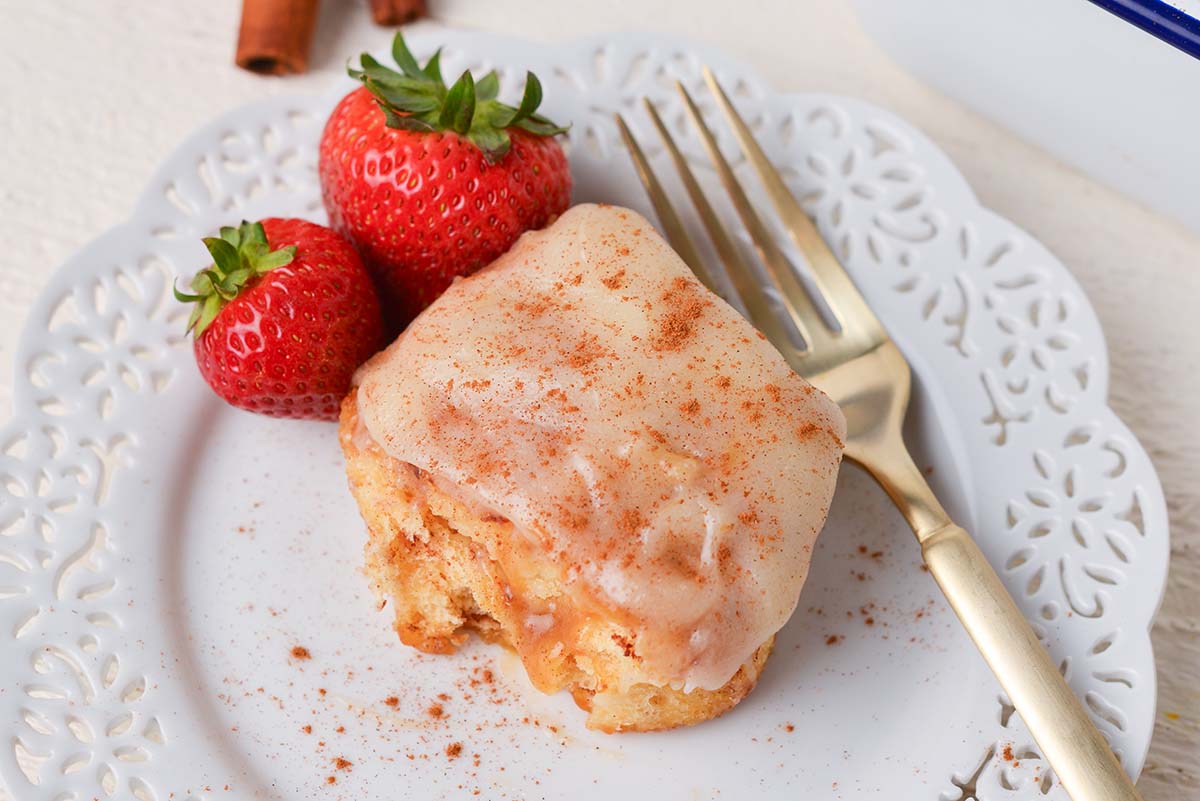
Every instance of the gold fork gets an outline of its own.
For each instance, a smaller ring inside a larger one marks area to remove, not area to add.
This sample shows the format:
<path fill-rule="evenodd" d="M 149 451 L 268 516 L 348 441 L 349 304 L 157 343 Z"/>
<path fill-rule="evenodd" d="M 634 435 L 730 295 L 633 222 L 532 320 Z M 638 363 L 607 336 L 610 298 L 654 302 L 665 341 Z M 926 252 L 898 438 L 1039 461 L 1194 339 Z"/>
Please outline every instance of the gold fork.
<path fill-rule="evenodd" d="M 949 518 L 910 456 L 900 432 L 910 398 L 911 377 L 909 365 L 754 138 L 711 72 L 705 69 L 705 80 L 731 125 L 745 155 L 757 171 L 784 226 L 803 256 L 836 326 L 830 327 L 749 201 L 684 85 L 676 84 L 690 116 L 783 305 L 787 320 L 781 319 L 708 200 L 650 99 L 644 102 L 736 292 L 751 318 L 795 370 L 831 396 L 845 412 L 848 430 L 846 455 L 869 471 L 896 504 L 917 537 L 925 563 L 1074 801 L 1130 801 L 1141 797 L 972 538 Z M 620 113 L 615 120 L 670 243 L 710 290 L 718 286 Z M 801 334 L 805 347 L 797 347 L 789 336 L 788 323 Z"/>

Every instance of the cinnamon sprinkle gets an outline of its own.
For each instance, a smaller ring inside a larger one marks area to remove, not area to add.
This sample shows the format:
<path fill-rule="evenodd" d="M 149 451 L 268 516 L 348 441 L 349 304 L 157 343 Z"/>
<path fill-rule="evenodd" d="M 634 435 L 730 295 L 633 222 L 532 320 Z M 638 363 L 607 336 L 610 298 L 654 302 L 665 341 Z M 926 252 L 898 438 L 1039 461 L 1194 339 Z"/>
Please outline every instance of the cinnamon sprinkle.
<path fill-rule="evenodd" d="M 797 435 L 800 440 L 804 440 L 821 430 L 813 422 L 806 422 L 797 429 Z"/>
<path fill-rule="evenodd" d="M 297 645 L 292 648 L 290 653 L 292 657 L 298 660 L 307 660 L 311 659 L 311 653 L 306 647 Z"/>
<path fill-rule="evenodd" d="M 633 643 L 629 641 L 629 639 L 617 633 L 612 633 L 611 638 L 616 644 L 623 649 L 624 656 L 628 658 L 634 657 L 635 655 Z"/>
<path fill-rule="evenodd" d="M 585 368 L 597 359 L 606 358 L 612 358 L 613 354 L 600 343 L 599 337 L 595 334 L 585 334 L 567 355 L 567 364 L 571 367 L 577 369 Z"/>
<path fill-rule="evenodd" d="M 672 283 L 672 288 L 663 293 L 662 298 L 665 307 L 669 310 L 662 320 L 651 344 L 656 351 L 679 351 L 695 333 L 695 325 L 710 302 L 703 298 L 689 280 L 682 276 L 677 276 Z"/>
<path fill-rule="evenodd" d="M 617 522 L 619 531 L 623 534 L 630 536 L 635 534 L 643 528 L 646 522 L 644 517 L 640 510 L 632 508 L 627 508 L 621 512 Z"/>
<path fill-rule="evenodd" d="M 601 279 L 601 283 L 610 290 L 619 290 L 624 286 L 626 274 L 625 269 L 621 269 L 611 275 Z"/>

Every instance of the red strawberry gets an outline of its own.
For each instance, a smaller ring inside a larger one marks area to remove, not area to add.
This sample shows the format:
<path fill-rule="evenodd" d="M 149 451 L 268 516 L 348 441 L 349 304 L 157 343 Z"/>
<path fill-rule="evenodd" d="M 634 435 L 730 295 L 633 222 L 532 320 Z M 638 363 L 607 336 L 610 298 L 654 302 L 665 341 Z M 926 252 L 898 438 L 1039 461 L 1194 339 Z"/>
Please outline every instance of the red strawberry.
<path fill-rule="evenodd" d="M 384 67 L 366 53 L 361 56 L 362 69 L 349 72 L 365 85 L 342 98 L 328 120 L 320 142 L 319 170 L 324 200 L 333 227 L 345 234 L 360 252 L 382 292 L 386 314 L 399 324 L 406 323 L 447 288 L 455 276 L 469 274 L 504 253 L 524 231 L 548 224 L 570 204 L 571 180 L 564 152 L 553 137 L 565 130 L 536 113 L 543 92 L 535 75 L 528 73 L 523 97 L 518 109 L 496 101 L 499 79 L 493 71 L 476 83 L 467 71 L 447 90 L 441 75 L 437 53 L 421 68 L 397 33 L 392 51 L 401 73 Z"/>
<path fill-rule="evenodd" d="M 381 346 L 382 324 L 378 298 L 358 254 L 343 236 L 328 228 L 299 219 L 267 219 L 259 223 L 243 222 L 239 228 L 222 228 L 220 238 L 211 237 L 204 240 L 215 264 L 196 274 L 191 283 L 192 294 L 174 292 L 180 301 L 196 303 L 187 326 L 194 334 L 194 354 L 202 376 L 219 396 L 236 407 L 278 417 L 336 420 L 341 399 L 348 392 L 353 371 Z"/>

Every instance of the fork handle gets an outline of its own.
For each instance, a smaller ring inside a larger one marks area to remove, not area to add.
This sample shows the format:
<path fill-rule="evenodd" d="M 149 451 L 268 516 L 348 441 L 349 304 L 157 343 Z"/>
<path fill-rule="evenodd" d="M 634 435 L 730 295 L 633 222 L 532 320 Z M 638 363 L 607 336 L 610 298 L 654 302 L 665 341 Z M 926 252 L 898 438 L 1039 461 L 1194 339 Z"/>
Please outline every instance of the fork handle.
<path fill-rule="evenodd" d="M 1140 795 L 1027 622 L 976 543 L 961 527 L 948 523 L 922 539 L 922 555 L 933 576 L 998 679 L 1073 801 L 1141 801 Z"/>

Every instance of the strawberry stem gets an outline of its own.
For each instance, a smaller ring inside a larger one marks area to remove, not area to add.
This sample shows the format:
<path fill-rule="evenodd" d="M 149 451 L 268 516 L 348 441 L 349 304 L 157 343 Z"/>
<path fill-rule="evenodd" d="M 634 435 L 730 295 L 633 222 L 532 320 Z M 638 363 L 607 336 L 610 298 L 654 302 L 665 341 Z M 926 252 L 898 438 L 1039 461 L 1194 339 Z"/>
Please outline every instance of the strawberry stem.
<path fill-rule="evenodd" d="M 401 33 L 397 32 L 392 44 L 392 56 L 400 72 L 384 66 L 367 53 L 360 54 L 360 67 L 347 66 L 348 73 L 368 89 L 385 115 L 387 127 L 417 132 L 452 131 L 466 138 L 480 148 L 489 164 L 495 163 L 506 155 L 512 144 L 508 129 L 517 128 L 537 136 L 553 136 L 569 130 L 536 113 L 542 101 L 541 83 L 532 72 L 527 72 L 523 95 L 519 105 L 515 108 L 496 99 L 499 92 L 499 78 L 493 70 L 476 82 L 469 71 L 465 71 L 451 87 L 447 88 L 441 73 L 439 48 L 422 68 L 410 51 Z"/>
<path fill-rule="evenodd" d="M 181 303 L 195 303 L 186 328 L 198 338 L 224 307 L 260 276 L 271 270 L 289 263 L 295 258 L 297 248 L 293 245 L 271 251 L 262 224 L 243 221 L 239 227 L 221 227 L 219 237 L 205 237 L 203 241 L 213 260 L 213 265 L 197 272 L 190 282 L 191 293 L 181 291 L 173 286 L 174 297 Z"/>

